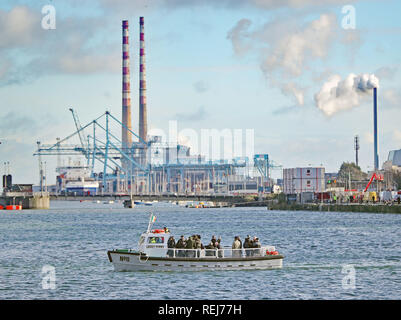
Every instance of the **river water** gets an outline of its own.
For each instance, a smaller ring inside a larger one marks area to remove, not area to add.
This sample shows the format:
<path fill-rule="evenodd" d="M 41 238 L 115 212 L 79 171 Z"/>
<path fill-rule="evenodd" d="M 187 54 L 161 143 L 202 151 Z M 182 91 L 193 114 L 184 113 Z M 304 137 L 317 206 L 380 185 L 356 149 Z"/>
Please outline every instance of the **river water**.
<path fill-rule="evenodd" d="M 264 208 L 241 208 L 199 209 L 184 208 L 171 204 L 158 204 L 151 207 L 138 206 L 133 209 L 124 209 L 121 203 L 109 204 L 86 202 L 53 201 L 50 210 L 24 211 L 16 212 L 0 211 L 0 299 L 332 299 L 401 299 L 401 215 L 362 213 L 269 211 Z M 234 236 L 239 235 L 243 240 L 247 234 L 260 237 L 262 245 L 275 245 L 277 250 L 285 256 L 282 269 L 276 270 L 241 271 L 167 272 L 115 272 L 107 257 L 107 250 L 115 248 L 135 248 L 141 232 L 146 230 L 150 209 L 157 215 L 156 228 L 167 226 L 177 238 L 181 235 L 201 234 L 203 242 L 208 242 L 212 235 L 221 236 L 224 245 L 231 245 Z M 50 274 L 41 272 L 44 266 L 54 266 L 55 276 L 55 289 L 46 289 L 42 279 Z"/>

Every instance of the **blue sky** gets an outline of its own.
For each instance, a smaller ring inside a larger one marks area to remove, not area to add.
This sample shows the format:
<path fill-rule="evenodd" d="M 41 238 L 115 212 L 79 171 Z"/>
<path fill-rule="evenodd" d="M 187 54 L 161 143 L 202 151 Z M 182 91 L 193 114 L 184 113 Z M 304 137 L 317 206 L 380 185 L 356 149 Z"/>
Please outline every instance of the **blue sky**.
<path fill-rule="evenodd" d="M 401 3 L 397 1 L 353 1 L 331 0 L 322 5 L 314 5 L 322 1 L 303 0 L 295 7 L 288 1 L 277 2 L 268 0 L 183 1 L 179 0 L 149 1 L 102 0 L 70 1 L 2 1 L 0 5 L 0 25 L 3 31 L 0 37 L 0 140 L 0 162 L 10 161 L 16 182 L 38 182 L 37 160 L 33 155 L 37 139 L 48 144 L 75 131 L 68 107 L 73 106 L 78 113 L 82 124 L 87 123 L 108 109 L 120 119 L 121 113 L 121 19 L 130 20 L 131 77 L 134 131 L 138 131 L 138 16 L 145 16 L 148 104 L 148 119 L 150 127 L 168 129 L 168 120 L 177 120 L 179 128 L 255 129 L 255 153 L 268 153 L 274 161 L 288 167 L 323 164 L 329 172 L 337 171 L 342 162 L 354 160 L 353 140 L 355 133 L 361 137 L 360 164 L 363 170 L 371 169 L 373 160 L 372 127 L 372 101 L 367 94 L 359 96 L 357 103 L 328 116 L 318 108 L 314 97 L 331 76 L 338 75 L 344 80 L 349 74 L 375 74 L 379 81 L 379 152 L 380 164 L 386 159 L 389 150 L 401 148 L 400 104 L 401 26 L 399 18 Z M 40 25 L 42 6 L 52 4 L 56 9 L 56 30 L 43 30 Z M 353 5 L 356 11 L 356 30 L 344 30 L 341 26 L 343 5 Z M 48 158 L 49 174 L 53 174 L 55 159 Z M 294 70 L 293 61 L 299 61 Z"/>

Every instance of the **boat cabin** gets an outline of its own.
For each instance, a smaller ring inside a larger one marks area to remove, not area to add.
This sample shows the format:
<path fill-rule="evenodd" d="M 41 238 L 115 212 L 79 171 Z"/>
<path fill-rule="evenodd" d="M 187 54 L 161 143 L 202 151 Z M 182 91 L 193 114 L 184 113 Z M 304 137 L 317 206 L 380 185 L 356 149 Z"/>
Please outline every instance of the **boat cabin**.
<path fill-rule="evenodd" d="M 165 257 L 167 252 L 168 247 L 167 244 L 168 240 L 172 233 L 166 232 L 162 229 L 156 229 L 149 232 L 145 232 L 141 234 L 138 246 L 139 251 L 155 257 Z"/>

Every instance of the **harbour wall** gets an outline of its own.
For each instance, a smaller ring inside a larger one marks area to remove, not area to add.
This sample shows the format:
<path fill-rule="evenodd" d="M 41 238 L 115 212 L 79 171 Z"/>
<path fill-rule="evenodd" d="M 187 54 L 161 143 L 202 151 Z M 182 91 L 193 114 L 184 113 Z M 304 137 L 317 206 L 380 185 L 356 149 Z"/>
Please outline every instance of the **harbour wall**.
<path fill-rule="evenodd" d="M 294 204 L 284 203 L 270 203 L 266 206 L 268 210 L 274 210 L 297 211 L 305 211 L 336 212 L 350 212 L 373 213 L 386 213 L 401 214 L 401 205 L 395 204 L 390 205 L 382 204 L 314 204 L 300 204 L 292 203 Z"/>
<path fill-rule="evenodd" d="M 21 205 L 23 209 L 50 209 L 50 199 L 49 195 L 12 195 L 10 194 L 5 196 L 0 196 L 0 204 L 4 207 L 8 205 Z"/>

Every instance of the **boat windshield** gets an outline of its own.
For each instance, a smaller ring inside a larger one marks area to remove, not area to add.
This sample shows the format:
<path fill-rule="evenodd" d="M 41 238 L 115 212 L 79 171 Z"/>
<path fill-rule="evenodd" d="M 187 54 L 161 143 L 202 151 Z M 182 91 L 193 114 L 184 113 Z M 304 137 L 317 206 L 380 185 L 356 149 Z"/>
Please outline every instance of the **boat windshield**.
<path fill-rule="evenodd" d="M 157 237 L 149 237 L 148 239 L 148 243 L 164 243 L 164 237 L 160 237 L 156 236 Z"/>
<path fill-rule="evenodd" d="M 141 236 L 139 241 L 139 245 L 142 245 L 144 243 L 145 239 L 145 237 L 143 236 Z"/>

